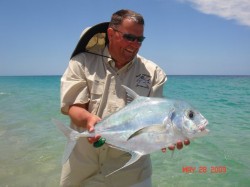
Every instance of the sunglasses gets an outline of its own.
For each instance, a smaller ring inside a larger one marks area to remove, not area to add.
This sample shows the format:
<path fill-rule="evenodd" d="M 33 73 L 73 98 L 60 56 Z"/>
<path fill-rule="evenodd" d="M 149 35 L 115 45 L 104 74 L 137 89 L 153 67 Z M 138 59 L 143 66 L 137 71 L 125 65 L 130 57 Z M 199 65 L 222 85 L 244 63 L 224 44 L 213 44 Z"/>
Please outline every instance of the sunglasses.
<path fill-rule="evenodd" d="M 138 37 L 132 34 L 130 34 L 124 33 L 118 30 L 113 28 L 114 31 L 121 33 L 123 38 L 128 41 L 133 42 L 136 40 L 139 42 L 137 43 L 142 43 L 145 38 L 144 36 L 140 36 Z"/>

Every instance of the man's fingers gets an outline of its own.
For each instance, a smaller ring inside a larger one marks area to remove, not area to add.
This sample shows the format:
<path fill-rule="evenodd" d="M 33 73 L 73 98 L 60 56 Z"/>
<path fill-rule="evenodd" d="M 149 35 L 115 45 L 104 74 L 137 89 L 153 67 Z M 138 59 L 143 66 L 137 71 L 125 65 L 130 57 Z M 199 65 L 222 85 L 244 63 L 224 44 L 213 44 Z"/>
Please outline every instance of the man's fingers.
<path fill-rule="evenodd" d="M 179 149 L 179 150 L 183 148 L 183 143 L 180 141 L 179 140 L 176 144 L 177 149 Z"/>
<path fill-rule="evenodd" d="M 186 146 L 190 144 L 190 140 L 186 139 L 187 140 L 182 141 L 184 142 L 180 141 L 176 141 L 178 142 L 174 145 L 172 145 L 168 146 L 168 149 L 172 151 L 175 150 L 175 147 L 179 150 L 183 148 L 183 142 L 185 146 L 186 144 Z M 162 152 L 166 152 L 166 148 L 164 151 L 162 148 Z"/>
<path fill-rule="evenodd" d="M 186 146 L 190 144 L 190 142 L 187 138 L 187 140 L 184 140 L 184 145 L 186 145 Z"/>
<path fill-rule="evenodd" d="M 89 143 L 93 144 L 93 143 L 98 141 L 99 140 L 101 136 L 99 135 L 94 136 L 96 137 L 92 137 L 88 138 Z"/>
<path fill-rule="evenodd" d="M 166 153 L 166 148 L 162 148 L 162 153 Z"/>
<path fill-rule="evenodd" d="M 171 145 L 167 147 L 169 148 L 168 149 L 173 151 L 174 149 L 175 151 L 175 145 Z"/>

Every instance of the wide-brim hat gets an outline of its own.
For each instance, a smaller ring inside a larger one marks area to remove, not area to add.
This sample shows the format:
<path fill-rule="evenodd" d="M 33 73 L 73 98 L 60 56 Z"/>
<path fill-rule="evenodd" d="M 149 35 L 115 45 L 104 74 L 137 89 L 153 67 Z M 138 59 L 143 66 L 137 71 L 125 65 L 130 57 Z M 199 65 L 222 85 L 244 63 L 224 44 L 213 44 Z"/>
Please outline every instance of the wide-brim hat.
<path fill-rule="evenodd" d="M 104 23 L 100 23 L 91 27 L 86 28 L 82 33 L 80 39 L 73 52 L 71 56 L 71 58 L 80 53 L 88 51 L 93 52 L 95 52 L 96 47 L 97 48 L 104 47 L 106 46 L 108 42 L 107 31 L 109 24 L 109 22 L 102 22 Z"/>

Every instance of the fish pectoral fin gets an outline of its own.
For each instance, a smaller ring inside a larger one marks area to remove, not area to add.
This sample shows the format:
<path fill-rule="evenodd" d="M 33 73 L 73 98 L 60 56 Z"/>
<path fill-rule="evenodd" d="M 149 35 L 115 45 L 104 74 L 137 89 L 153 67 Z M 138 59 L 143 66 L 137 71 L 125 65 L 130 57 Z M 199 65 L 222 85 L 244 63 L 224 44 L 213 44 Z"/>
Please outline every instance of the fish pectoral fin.
<path fill-rule="evenodd" d="M 153 133 L 151 132 L 160 133 L 164 133 L 162 132 L 166 131 L 166 126 L 163 124 L 155 124 L 157 125 L 153 125 L 151 126 L 145 127 L 136 131 L 131 135 L 129 137 L 127 140 L 129 140 L 134 137 L 144 133 Z"/>
<path fill-rule="evenodd" d="M 114 171 L 107 175 L 105 176 L 107 177 L 111 175 L 124 168 L 134 163 L 141 158 L 142 154 L 138 152 L 134 152 L 133 151 L 129 152 L 131 154 L 131 158 L 130 159 L 125 165 L 118 169 Z"/>

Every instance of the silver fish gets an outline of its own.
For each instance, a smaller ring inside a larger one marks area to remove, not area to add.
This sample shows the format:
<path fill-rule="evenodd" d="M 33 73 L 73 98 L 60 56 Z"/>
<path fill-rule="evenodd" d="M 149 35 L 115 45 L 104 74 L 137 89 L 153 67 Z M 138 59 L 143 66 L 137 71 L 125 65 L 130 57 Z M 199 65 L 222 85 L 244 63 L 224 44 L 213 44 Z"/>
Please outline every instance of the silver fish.
<path fill-rule="evenodd" d="M 113 147 L 123 151 L 129 152 L 131 155 L 131 159 L 122 167 L 109 174 L 110 175 L 136 162 L 140 157 L 151 153 L 174 144 L 179 140 L 183 141 L 186 139 L 192 139 L 206 135 L 209 131 L 206 127 L 208 122 L 200 113 L 187 103 L 184 101 L 174 100 L 163 98 L 152 98 L 139 96 L 134 91 L 123 85 L 129 97 L 132 98 L 132 102 L 126 105 L 126 106 L 115 113 L 104 119 L 95 126 L 95 131 L 91 133 L 87 131 L 80 133 L 64 125 L 60 122 L 56 120 L 53 120 L 56 125 L 64 134 L 68 139 L 68 144 L 64 152 L 63 162 L 67 161 L 77 141 L 81 137 L 93 137 L 97 134 L 106 139 L 106 143 Z"/>

